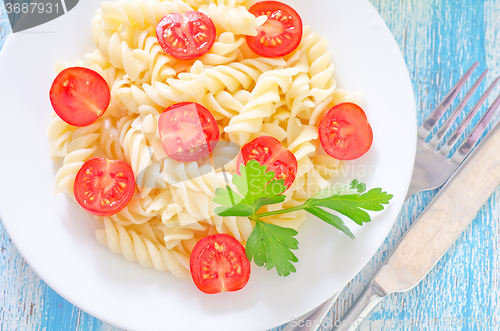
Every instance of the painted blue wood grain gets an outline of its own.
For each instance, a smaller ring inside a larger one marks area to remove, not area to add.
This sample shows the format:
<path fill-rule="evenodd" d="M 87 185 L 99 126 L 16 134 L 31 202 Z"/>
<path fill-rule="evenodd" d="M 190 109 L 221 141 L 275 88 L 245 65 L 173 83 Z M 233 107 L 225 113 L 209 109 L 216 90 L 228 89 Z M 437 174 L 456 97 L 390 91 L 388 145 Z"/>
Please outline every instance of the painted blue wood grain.
<path fill-rule="evenodd" d="M 0 3 L 0 49 L 1 49 L 6 39 L 7 35 L 11 33 L 11 28 L 6 13 L 5 8 L 3 4 L 3 0 Z"/>
<path fill-rule="evenodd" d="M 499 302 L 500 296 L 500 256 L 498 246 L 500 242 L 500 189 L 485 204 L 472 224 L 431 272 L 415 289 L 406 293 L 393 295 L 382 303 L 362 326 L 360 330 L 500 330 Z M 500 0 L 459 1 L 455 0 L 371 0 L 392 31 L 405 58 L 413 84 L 418 110 L 418 123 L 422 121 L 466 69 L 476 60 L 481 61 L 480 69 L 490 68 L 488 83 L 500 74 Z M 47 286 L 26 264 L 12 244 L 0 222 L 0 330 L 103 330 L 116 331 L 120 330 L 89 315 L 69 303 Z M 396 224 L 386 240 L 367 266 L 357 275 L 344 291 L 321 330 L 328 330 L 344 314 L 409 227 L 437 192 L 433 191 L 418 194 L 405 204 Z M 10 31 L 3 6 L 0 4 L 0 49 Z M 495 97 L 500 91 L 498 87 L 494 93 Z"/>

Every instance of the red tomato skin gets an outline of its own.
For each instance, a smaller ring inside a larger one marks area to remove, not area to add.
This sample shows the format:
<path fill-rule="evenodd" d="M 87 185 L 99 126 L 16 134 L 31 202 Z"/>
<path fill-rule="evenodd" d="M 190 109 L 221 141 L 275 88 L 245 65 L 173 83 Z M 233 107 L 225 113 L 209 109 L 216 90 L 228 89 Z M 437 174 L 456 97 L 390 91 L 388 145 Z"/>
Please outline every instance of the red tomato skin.
<path fill-rule="evenodd" d="M 216 37 L 216 29 L 214 24 L 210 17 L 201 12 L 195 11 L 191 11 L 183 14 L 179 13 L 174 13 L 168 14 L 160 20 L 156 28 L 156 34 L 160 45 L 166 53 L 177 59 L 188 60 L 199 57 L 207 53 L 214 44 Z M 173 26 L 178 28 L 174 31 L 182 30 L 183 36 L 172 33 L 172 37 L 178 36 L 177 42 L 185 42 L 185 48 L 178 47 L 173 45 L 173 41 L 167 40 L 168 37 L 165 36 L 165 31 L 170 29 Z M 201 33 L 206 34 L 206 38 L 200 38 L 201 42 L 196 41 L 192 35 L 193 29 L 197 36 Z M 197 31 L 200 25 L 205 27 L 202 31 Z"/>
<path fill-rule="evenodd" d="M 215 148 L 218 142 L 220 134 L 219 128 L 212 114 L 202 105 L 192 102 L 183 102 L 168 107 L 160 116 L 158 122 L 158 126 L 163 148 L 166 154 L 173 159 L 182 162 L 192 162 L 203 158 L 210 154 Z M 189 134 L 194 133 L 202 143 L 194 143 L 187 145 L 190 141 L 185 141 L 180 137 L 186 132 Z M 194 115 L 190 118 L 199 119 L 196 123 L 178 121 L 179 114 L 186 114 L 186 110 L 188 116 Z M 183 142 L 183 146 L 179 146 L 179 141 Z M 172 121 L 174 118 L 175 124 Z"/>
<path fill-rule="evenodd" d="M 293 8 L 288 5 L 278 1 L 261 1 L 254 4 L 248 11 L 257 17 L 264 15 L 268 16 L 268 21 L 261 26 L 256 28 L 258 32 L 257 36 L 246 36 L 247 43 L 252 51 L 261 56 L 272 58 L 281 57 L 293 52 L 299 45 L 302 39 L 303 29 L 302 21 L 300 16 Z M 278 25 L 283 27 L 283 23 L 280 19 L 281 15 L 287 16 L 291 20 L 284 22 L 289 29 L 287 34 L 290 38 L 281 37 L 282 42 L 274 45 L 269 40 L 268 45 L 262 44 L 262 39 L 267 35 L 266 30 L 270 31 Z M 266 13 L 272 12 L 271 17 Z"/>
<path fill-rule="evenodd" d="M 126 162 L 119 160 L 110 160 L 100 157 L 95 157 L 85 162 L 78 172 L 75 179 L 74 192 L 75 198 L 82 208 L 93 215 L 100 216 L 110 216 L 115 214 L 122 210 L 126 206 L 133 196 L 135 191 L 135 178 L 132 169 Z M 103 180 L 106 186 L 110 186 L 109 178 L 114 179 L 113 185 L 107 189 L 106 196 L 111 203 L 104 206 L 100 204 L 102 194 L 93 195 L 96 199 L 90 201 L 91 195 L 85 194 L 93 189 L 98 190 L 100 189 L 94 185 L 101 184 Z M 109 177 L 105 178 L 102 176 L 109 172 L 110 168 L 116 169 L 113 173 L 108 173 Z M 117 200 L 113 199 L 120 190 L 123 190 L 123 194 L 119 195 Z M 119 187 L 120 183 L 124 183 L 125 187 Z"/>
<path fill-rule="evenodd" d="M 228 292 L 237 291 L 245 287 L 249 280 L 251 271 L 251 265 L 246 256 L 244 247 L 232 236 L 225 234 L 214 234 L 201 239 L 195 246 L 191 254 L 190 261 L 190 269 L 193 281 L 199 290 L 208 294 L 214 294 L 226 291 Z M 217 269 L 213 269 L 219 265 L 223 270 Z M 210 270 L 202 270 L 207 266 Z M 207 277 L 203 275 L 208 275 L 213 277 Z"/>
<path fill-rule="evenodd" d="M 373 140 L 373 131 L 362 108 L 355 104 L 351 103 L 342 103 L 333 107 L 324 114 L 319 126 L 319 136 L 321 144 L 327 154 L 339 160 L 354 160 L 364 155 L 371 147 Z M 333 141 L 331 135 L 334 135 Z M 334 142 L 338 139 L 337 143 Z"/>
<path fill-rule="evenodd" d="M 297 161 L 293 153 L 286 149 L 276 138 L 269 136 L 260 136 L 243 146 L 237 160 L 237 173 L 240 174 L 240 166 L 244 161 L 245 166 L 251 159 L 255 159 L 262 165 L 267 165 L 267 171 L 275 171 L 275 179 L 281 179 L 280 175 L 284 167 L 287 171 L 284 185 L 288 188 L 292 185 L 295 179 L 298 166 Z M 257 148 L 259 152 L 267 148 L 268 152 L 264 155 L 261 153 L 254 157 L 253 150 Z"/>
<path fill-rule="evenodd" d="M 52 106 L 57 115 L 68 124 L 79 127 L 87 126 L 91 124 L 104 114 L 108 107 L 111 99 L 109 86 L 102 76 L 93 70 L 82 67 L 70 67 L 60 72 L 54 80 L 49 93 Z M 96 108 L 89 110 L 89 102 Z"/>

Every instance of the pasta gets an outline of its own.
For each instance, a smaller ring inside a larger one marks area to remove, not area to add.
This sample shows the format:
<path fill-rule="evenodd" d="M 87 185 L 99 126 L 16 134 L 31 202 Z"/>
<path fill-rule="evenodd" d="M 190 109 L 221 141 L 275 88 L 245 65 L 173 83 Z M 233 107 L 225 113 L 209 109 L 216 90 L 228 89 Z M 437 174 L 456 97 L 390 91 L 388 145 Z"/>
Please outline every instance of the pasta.
<path fill-rule="evenodd" d="M 293 68 L 277 69 L 265 72 L 259 78 L 254 89 L 251 92 L 248 103 L 242 109 L 239 114 L 231 118 L 228 125 L 223 130 L 228 133 L 232 140 L 242 146 L 249 141 L 251 133 L 261 132 L 264 118 L 270 117 L 275 109 L 275 105 L 281 100 L 280 93 L 286 93 L 292 82 L 292 77 L 298 72 Z"/>
<path fill-rule="evenodd" d="M 49 135 L 50 147 L 49 154 L 53 161 L 57 162 L 59 158 L 64 158 L 68 153 L 69 146 L 72 140 L 72 137 L 76 128 L 68 124 L 62 120 L 54 114 L 54 115 L 49 126 Z"/>
<path fill-rule="evenodd" d="M 96 50 L 86 55 L 87 63 L 77 62 L 76 66 L 85 66 L 94 70 L 104 78 L 110 87 L 111 103 L 105 114 L 91 125 L 79 128 L 69 125 L 54 114 L 49 126 L 50 158 L 62 164 L 55 177 L 56 191 L 66 193 L 72 198 L 75 177 L 85 161 L 94 156 L 123 160 L 131 166 L 137 184 L 134 196 L 127 206 L 115 215 L 94 218 L 105 226 L 96 232 L 98 242 L 129 261 L 161 271 L 169 271 L 178 278 L 190 279 L 189 258 L 195 243 L 209 234 L 220 233 L 230 234 L 243 244 L 247 241 L 255 224 L 248 217 L 222 217 L 214 213 L 216 190 L 227 185 L 236 190 L 231 180 L 235 171 L 240 147 L 259 136 L 273 136 L 297 158 L 298 166 L 295 182 L 285 192 L 284 203 L 262 207 L 268 211 L 299 205 L 323 188 L 327 187 L 339 174 L 340 161 L 324 155 L 319 143 L 318 124 L 325 111 L 332 106 L 345 101 L 360 103 L 360 94 L 337 89 L 331 57 L 326 41 L 306 26 L 299 47 L 288 56 L 275 58 L 259 57 L 248 49 L 245 36 L 256 36 L 258 27 L 266 22 L 266 16 L 256 17 L 247 10 L 255 1 L 248 0 L 119 0 L 115 2 L 104 1 L 96 12 L 92 26 L 92 34 Z M 194 162 L 180 162 L 169 158 L 163 149 L 158 130 L 158 117 L 165 108 L 180 102 L 197 102 L 209 109 L 217 122 L 221 135 L 217 146 L 210 157 Z M 217 32 L 216 40 L 209 52 L 195 60 L 178 60 L 165 53 L 159 43 L 155 33 L 156 24 L 168 13 L 182 13 L 196 9 L 213 19 Z M 306 211 L 296 212 L 265 218 L 268 223 L 298 229 L 306 220 Z M 55 71 L 60 72 L 69 65 L 58 63 Z"/>
<path fill-rule="evenodd" d="M 96 235 L 97 239 L 101 245 L 108 246 L 113 252 L 123 255 L 129 262 L 137 262 L 142 266 L 148 268 L 152 267 L 159 271 L 169 271 L 175 276 L 182 279 L 190 279 L 189 266 L 189 258 L 176 250 L 168 249 L 164 246 L 156 236 L 148 235 L 148 231 L 140 228 L 132 229 L 125 229 L 121 224 L 114 224 L 108 219 L 104 219 L 105 229 L 96 231 Z M 149 225 L 149 230 L 153 233 Z"/>
<path fill-rule="evenodd" d="M 134 0 L 120 0 L 112 3 L 105 1 L 101 3 L 102 17 L 104 25 L 107 29 L 116 29 L 123 25 L 131 28 L 135 22 L 142 29 L 149 27 L 155 27 L 161 18 L 170 13 L 182 13 L 193 10 L 188 4 L 180 0 L 165 1 L 149 0 L 144 1 Z"/>
<path fill-rule="evenodd" d="M 67 153 L 64 157 L 63 165 L 58 171 L 55 177 L 56 192 L 63 192 L 73 197 L 73 188 L 76 175 L 83 164 L 83 163 L 93 155 L 97 149 L 96 141 L 99 137 L 98 131 L 101 125 L 100 121 L 89 126 L 76 129 L 72 134 L 70 142 L 67 142 Z"/>
<path fill-rule="evenodd" d="M 243 38 L 236 39 L 235 35 L 230 32 L 223 32 L 219 37 L 212 47 L 208 53 L 200 57 L 200 61 L 205 65 L 212 65 L 212 66 L 228 64 L 232 62 L 237 58 L 238 54 L 237 49 L 243 44 L 244 40 Z"/>
<path fill-rule="evenodd" d="M 205 13 L 213 20 L 217 30 L 230 32 L 236 35 L 249 35 L 253 36 L 257 35 L 256 27 L 261 25 L 266 21 L 265 17 L 256 17 L 248 11 L 245 6 L 234 6 L 234 2 L 228 6 L 220 0 L 219 4 L 212 3 L 208 5 L 204 5 L 198 8 L 199 11 Z"/>
<path fill-rule="evenodd" d="M 258 79 L 262 73 L 276 68 L 285 66 L 286 62 L 282 59 L 276 59 L 257 58 L 253 59 L 245 59 L 241 61 L 231 63 L 226 66 L 218 66 L 206 69 L 207 87 L 210 93 L 217 94 L 221 91 L 226 89 L 231 93 L 235 93 L 243 88 L 245 90 L 249 90 Z"/>

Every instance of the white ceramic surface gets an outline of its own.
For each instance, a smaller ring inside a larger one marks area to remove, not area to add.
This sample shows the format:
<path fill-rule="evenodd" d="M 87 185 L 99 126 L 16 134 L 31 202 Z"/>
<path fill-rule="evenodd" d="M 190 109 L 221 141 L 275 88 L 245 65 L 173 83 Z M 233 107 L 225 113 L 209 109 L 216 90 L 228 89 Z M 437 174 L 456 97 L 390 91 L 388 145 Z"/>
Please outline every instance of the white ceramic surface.
<path fill-rule="evenodd" d="M 72 303 L 98 318 L 129 330 L 261 330 L 277 326 L 314 308 L 329 298 L 358 273 L 379 247 L 393 225 L 403 202 L 412 172 L 416 141 L 416 113 L 412 88 L 405 64 L 396 43 L 381 17 L 366 0 L 294 0 L 289 2 L 301 14 L 303 21 L 329 40 L 333 52 L 339 86 L 354 91 L 363 90 L 366 98 L 366 111 L 374 131 L 374 145 L 368 154 L 347 167 L 349 179 L 369 171 L 368 187 L 381 187 L 395 195 L 390 206 L 374 217 L 372 222 L 361 227 L 347 221 L 357 238 L 353 241 L 330 226 L 316 219 L 308 220 L 298 235 L 299 243 L 297 273 L 285 278 L 279 277 L 275 271 L 267 271 L 254 265 L 249 285 L 240 292 L 205 296 L 192 283 L 180 281 L 169 274 L 143 268 L 127 261 L 96 242 L 93 231 L 101 226 L 64 195 L 53 195 L 53 180 L 57 168 L 48 157 L 47 129 L 51 116 L 48 92 L 54 76 L 53 66 L 58 59 L 71 63 L 93 49 L 91 38 L 91 20 L 100 0 L 86 0 L 61 18 L 24 32 L 10 35 L 0 55 L 0 106 L 3 124 L 0 133 L 0 217 L 17 248 L 29 264 L 46 283 Z"/>

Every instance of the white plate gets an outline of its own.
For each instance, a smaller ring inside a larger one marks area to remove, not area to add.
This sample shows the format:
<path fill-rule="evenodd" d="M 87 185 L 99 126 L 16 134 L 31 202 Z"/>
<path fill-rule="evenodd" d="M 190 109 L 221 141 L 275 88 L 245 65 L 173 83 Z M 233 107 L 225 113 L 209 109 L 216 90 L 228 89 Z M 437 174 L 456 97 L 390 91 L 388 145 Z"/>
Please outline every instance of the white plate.
<path fill-rule="evenodd" d="M 332 227 L 316 219 L 309 220 L 300 231 L 297 273 L 285 278 L 279 277 L 274 270 L 267 271 L 254 265 L 250 282 L 241 292 L 216 295 L 204 295 L 191 283 L 178 280 L 169 274 L 143 268 L 127 261 L 96 242 L 93 231 L 100 225 L 65 196 L 53 194 L 55 168 L 48 156 L 47 130 L 52 111 L 47 94 L 54 77 L 53 65 L 58 59 L 71 63 L 93 49 L 91 38 L 91 22 L 94 12 L 99 6 L 99 0 L 85 0 L 63 17 L 23 33 L 10 35 L 0 55 L 0 104 L 3 124 L 0 133 L 0 217 L 17 248 L 33 269 L 47 284 L 72 303 L 102 320 L 129 330 L 261 330 L 277 326 L 316 307 L 341 289 L 369 260 L 381 244 L 395 221 L 405 197 L 412 171 L 416 141 L 416 113 L 412 88 L 405 64 L 397 45 L 382 19 L 367 0 L 294 0 L 290 2 L 302 16 L 304 22 L 330 40 L 339 85 L 352 91 L 363 90 L 366 98 L 366 111 L 374 131 L 374 145 L 367 155 L 348 167 L 349 171 L 371 170 L 367 187 L 381 187 L 395 195 L 389 207 L 374 217 L 372 222 L 362 227 L 347 222 L 358 239 L 351 240 Z"/>

